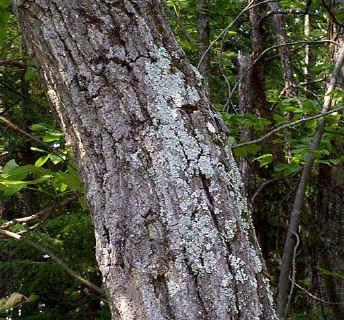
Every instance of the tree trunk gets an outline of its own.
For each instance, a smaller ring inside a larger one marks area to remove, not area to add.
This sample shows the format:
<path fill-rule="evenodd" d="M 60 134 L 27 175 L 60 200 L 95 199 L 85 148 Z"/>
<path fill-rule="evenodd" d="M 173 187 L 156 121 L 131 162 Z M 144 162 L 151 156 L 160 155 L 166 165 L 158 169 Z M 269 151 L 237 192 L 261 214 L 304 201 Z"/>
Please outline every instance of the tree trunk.
<path fill-rule="evenodd" d="M 205 52 L 208 48 L 209 44 L 209 31 L 208 8 L 209 10 L 208 0 L 197 0 L 197 32 L 199 51 L 199 57 L 201 58 Z M 210 53 L 208 52 L 204 57 L 199 67 L 199 72 L 203 75 L 204 79 L 204 89 L 209 97 L 210 91 L 210 87 L 209 83 L 210 77 Z"/>
<path fill-rule="evenodd" d="M 273 26 L 276 38 L 276 41 L 279 46 L 279 53 L 282 66 L 284 85 L 283 94 L 287 97 L 294 97 L 297 95 L 296 86 L 293 76 L 293 71 L 291 57 L 289 47 L 286 45 L 287 41 L 287 37 L 285 27 L 285 23 L 282 14 L 273 14 Z M 277 12 L 281 10 L 280 5 L 276 2 L 272 2 L 267 4 L 272 12 Z"/>
<path fill-rule="evenodd" d="M 160 1 L 124 0 L 120 1 L 80 0 L 38 0 L 22 2 L 18 9 L 21 26 L 31 53 L 35 58 L 46 83 L 49 99 L 59 119 L 67 140 L 73 147 L 95 227 L 97 257 L 114 319 L 276 319 L 267 282 L 243 192 L 239 173 L 231 152 L 227 147 L 223 126 L 210 108 L 203 90 L 200 75 L 187 61 L 167 24 L 160 7 Z"/>
<path fill-rule="evenodd" d="M 263 117 L 267 119 L 271 119 L 271 113 L 269 112 L 267 98 L 266 100 L 265 85 L 265 77 L 264 56 L 260 56 L 263 51 L 263 31 L 261 21 L 262 9 L 258 6 L 254 6 L 249 11 L 249 18 L 251 26 L 251 44 L 252 60 L 255 61 L 259 57 L 261 58 L 256 61 L 252 67 L 251 76 L 251 84 L 253 95 L 254 107 L 259 116 Z M 259 1 L 255 0 L 251 3 L 256 5 Z"/>
<path fill-rule="evenodd" d="M 241 114 L 245 114 L 252 113 L 253 109 L 251 84 L 251 80 L 252 76 L 250 67 L 252 63 L 252 59 L 250 55 L 244 55 L 239 52 L 238 54 L 239 74 L 239 83 L 238 87 L 239 101 L 239 108 Z M 249 160 L 244 156 L 240 161 L 239 167 L 246 194 L 248 194 L 249 181 L 251 170 Z M 244 142 L 252 139 L 252 130 L 249 128 L 242 128 L 240 134 L 240 141 Z"/>

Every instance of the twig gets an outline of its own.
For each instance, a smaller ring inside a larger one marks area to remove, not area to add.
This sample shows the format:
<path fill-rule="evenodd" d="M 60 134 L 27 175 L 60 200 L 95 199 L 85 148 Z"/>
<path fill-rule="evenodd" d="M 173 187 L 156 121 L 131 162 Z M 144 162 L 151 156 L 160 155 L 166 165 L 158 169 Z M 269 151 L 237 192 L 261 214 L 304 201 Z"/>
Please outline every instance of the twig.
<path fill-rule="evenodd" d="M 250 203 L 253 204 L 255 200 L 258 195 L 264 188 L 273 183 L 279 180 L 286 179 L 291 177 L 300 172 L 300 170 L 297 171 L 287 176 L 283 175 L 278 176 L 274 178 L 264 182 L 260 185 L 254 194 L 251 198 Z"/>
<path fill-rule="evenodd" d="M 271 10 L 266 13 L 266 15 L 261 18 L 259 24 L 261 24 L 268 18 L 273 15 L 286 15 L 290 14 L 295 15 L 303 15 L 307 14 L 306 11 L 290 9 L 286 9 L 282 10 L 283 9 L 279 10 Z"/>
<path fill-rule="evenodd" d="M 326 39 L 320 39 L 318 40 L 306 40 L 290 42 L 287 42 L 283 44 L 279 44 L 271 46 L 263 50 L 261 54 L 255 59 L 250 67 L 251 69 L 254 65 L 254 64 L 258 62 L 268 51 L 279 48 L 280 47 L 288 45 L 298 45 L 296 44 L 314 45 L 322 43 L 330 43 L 338 46 L 340 44 L 332 40 Z"/>
<path fill-rule="evenodd" d="M 0 116 L 0 122 L 2 123 L 7 127 L 12 129 L 16 131 L 22 135 L 25 136 L 38 144 L 50 150 L 52 149 L 50 145 L 36 138 L 29 133 L 15 125 L 11 121 L 6 118 L 2 116 Z"/>
<path fill-rule="evenodd" d="M 320 39 L 318 40 L 312 40 L 308 41 L 304 40 L 302 41 L 288 42 L 284 44 L 280 44 L 274 45 L 263 50 L 261 54 L 254 60 L 247 70 L 250 71 L 257 62 L 269 51 L 284 46 L 288 46 L 300 44 L 307 45 L 315 45 L 321 43 L 330 43 L 335 45 L 339 45 L 340 44 L 332 40 L 324 39 Z M 238 81 L 236 81 L 235 85 L 234 85 L 229 98 L 231 98 L 233 95 L 238 86 Z M 279 55 L 277 54 L 273 56 L 268 58 L 267 59 L 279 57 Z M 304 46 L 300 46 L 295 49 L 300 49 Z M 296 85 L 300 87 L 300 84 Z"/>
<path fill-rule="evenodd" d="M 288 229 L 287 238 L 284 245 L 281 268 L 278 286 L 278 309 L 281 319 L 285 319 L 285 315 L 284 312 L 288 297 L 287 295 L 289 284 L 290 265 L 292 261 L 293 248 L 295 247 L 295 243 L 292 237 L 293 233 L 296 233 L 299 225 L 300 217 L 304 202 L 305 192 L 311 172 L 314 160 L 315 151 L 318 150 L 323 134 L 325 125 L 324 118 L 320 118 L 312 143 L 310 152 L 306 154 L 306 159 L 296 193 L 290 218 Z M 327 113 L 332 103 L 332 98 L 330 94 L 336 86 L 339 72 L 341 72 L 344 61 L 344 46 L 339 51 L 337 60 L 327 88 L 322 109 L 322 113 L 323 115 Z"/>
<path fill-rule="evenodd" d="M 287 316 L 290 305 L 293 292 L 295 286 L 296 270 L 296 258 L 297 250 L 299 246 L 300 242 L 300 238 L 297 232 L 291 231 L 293 235 L 294 235 L 296 239 L 296 243 L 293 251 L 292 264 L 292 276 L 290 280 L 291 282 L 290 290 L 288 298 L 288 301 L 284 312 L 285 316 Z"/>
<path fill-rule="evenodd" d="M 278 127 L 272 130 L 263 136 L 259 138 L 249 141 L 238 144 L 232 146 L 232 150 L 233 149 L 257 143 L 262 141 L 280 131 L 293 126 L 296 126 L 304 122 L 317 119 L 322 118 L 333 113 L 344 109 L 344 105 L 336 108 L 329 111 L 318 114 L 314 116 L 304 118 L 285 124 Z"/>
<path fill-rule="evenodd" d="M 83 285 L 89 288 L 102 295 L 103 296 L 105 295 L 104 291 L 99 287 L 82 277 L 77 273 L 68 267 L 64 262 L 48 249 L 43 247 L 40 245 L 22 236 L 17 233 L 11 232 L 7 230 L 0 229 L 0 234 L 8 238 L 12 238 L 25 243 L 39 251 L 50 256 L 52 260 L 58 264 L 66 273 Z"/>
<path fill-rule="evenodd" d="M 313 299 L 325 304 L 332 305 L 338 305 L 342 303 L 339 303 L 334 302 L 326 301 L 318 297 L 311 293 L 296 282 L 295 283 L 295 287 L 296 287 L 307 294 L 307 295 Z"/>
<path fill-rule="evenodd" d="M 29 66 L 22 61 L 22 59 L 10 59 L 12 60 L 6 59 L 0 59 L 0 66 L 9 67 L 16 67 L 18 68 L 25 69 Z"/>
<path fill-rule="evenodd" d="M 45 208 L 38 212 L 29 216 L 27 216 L 20 218 L 16 218 L 12 220 L 8 221 L 0 226 L 1 229 L 7 229 L 12 226 L 20 223 L 24 223 L 35 220 L 40 219 L 38 220 L 43 220 L 47 218 L 52 212 L 65 206 L 78 199 L 78 195 L 75 195 L 71 197 L 63 200 L 62 202 L 58 203 L 55 205 Z"/>
<path fill-rule="evenodd" d="M 273 1 L 275 0 L 267 0 L 259 2 L 255 4 L 253 4 L 254 0 L 250 0 L 247 6 L 243 9 L 240 12 L 232 21 L 232 22 L 227 25 L 226 28 L 219 33 L 204 52 L 199 61 L 197 67 L 197 69 L 199 69 L 205 57 L 208 53 L 210 50 L 220 38 L 230 30 L 230 29 L 238 20 L 244 13 L 253 8 Z"/>

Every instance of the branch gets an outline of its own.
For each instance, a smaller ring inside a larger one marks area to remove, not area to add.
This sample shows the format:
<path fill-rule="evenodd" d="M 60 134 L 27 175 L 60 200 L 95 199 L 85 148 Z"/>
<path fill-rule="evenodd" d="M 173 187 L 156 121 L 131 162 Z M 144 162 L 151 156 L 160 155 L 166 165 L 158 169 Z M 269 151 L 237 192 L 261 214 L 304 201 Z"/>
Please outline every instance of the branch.
<path fill-rule="evenodd" d="M 291 178 L 292 177 L 300 172 L 300 170 L 297 170 L 297 171 L 290 174 L 286 176 L 287 175 L 280 175 L 264 182 L 258 187 L 254 194 L 251 198 L 250 202 L 252 205 L 255 201 L 255 200 L 261 191 L 269 185 L 279 180 Z"/>
<path fill-rule="evenodd" d="M 318 297 L 311 293 L 296 282 L 295 283 L 295 287 L 296 287 L 307 294 L 309 297 L 315 300 L 325 304 L 332 305 L 338 305 L 343 304 L 339 302 L 339 303 L 334 302 L 326 301 Z"/>
<path fill-rule="evenodd" d="M 286 42 L 285 44 L 280 44 L 274 45 L 263 50 L 261 54 L 254 60 L 251 67 L 249 68 L 252 68 L 254 64 L 258 61 L 269 51 L 273 49 L 276 49 L 282 46 L 291 45 L 303 44 L 308 45 L 315 45 L 321 43 L 330 43 L 339 46 L 339 43 L 336 42 L 332 40 L 326 39 L 321 39 L 317 40 L 306 40 L 290 42 Z"/>
<path fill-rule="evenodd" d="M 319 147 L 324 131 L 325 122 L 323 117 L 319 121 L 312 143 L 310 152 L 306 154 L 306 159 L 296 193 L 290 217 L 287 236 L 284 247 L 283 252 L 281 268 L 278 286 L 278 309 L 281 319 L 286 319 L 286 310 L 288 295 L 290 266 L 292 263 L 292 258 L 295 242 L 293 239 L 293 234 L 297 233 L 302 209 L 304 204 L 305 190 L 306 189 L 311 172 L 314 160 L 314 153 Z M 332 103 L 332 98 L 330 94 L 336 86 L 338 77 L 344 63 L 344 47 L 340 48 L 337 60 L 327 88 L 322 109 L 322 114 L 325 115 L 328 111 Z"/>
<path fill-rule="evenodd" d="M 38 212 L 29 216 L 27 216 L 20 218 L 16 218 L 12 220 L 8 221 L 0 226 L 1 229 L 7 229 L 12 226 L 20 223 L 24 223 L 29 222 L 35 220 L 44 220 L 53 212 L 66 206 L 72 202 L 78 199 L 77 195 L 72 196 L 72 197 L 65 199 L 61 202 L 49 207 L 45 208 Z"/>
<path fill-rule="evenodd" d="M 344 106 L 340 106 L 340 107 L 333 109 L 329 111 L 318 114 L 314 116 L 304 118 L 285 124 L 278 127 L 272 130 L 263 136 L 254 140 L 249 141 L 238 144 L 232 146 L 232 150 L 233 149 L 257 143 L 262 141 L 280 131 L 293 126 L 296 126 L 304 122 L 316 119 L 327 116 L 333 113 L 344 109 Z"/>
<path fill-rule="evenodd" d="M 250 0 L 248 4 L 232 21 L 232 22 L 227 25 L 226 28 L 219 33 L 204 52 L 199 61 L 197 67 L 197 69 L 199 69 L 204 59 L 210 50 L 221 37 L 223 37 L 238 20 L 244 13 L 253 8 L 273 1 L 275 0 L 265 0 L 255 4 L 253 0 Z"/>
<path fill-rule="evenodd" d="M 290 14 L 297 15 L 303 15 L 307 14 L 307 12 L 302 10 L 286 9 L 280 10 L 271 10 L 266 13 L 266 15 L 261 18 L 259 22 L 260 25 L 268 18 L 273 15 L 286 15 Z"/>
<path fill-rule="evenodd" d="M 77 273 L 68 267 L 64 262 L 48 249 L 43 247 L 40 245 L 22 236 L 17 233 L 11 232 L 7 230 L 0 229 L 0 234 L 8 238 L 12 238 L 19 241 L 22 241 L 32 247 L 41 252 L 50 256 L 52 260 L 58 264 L 66 273 L 83 285 L 104 296 L 105 292 L 99 287 L 82 277 Z"/>
<path fill-rule="evenodd" d="M 27 64 L 26 64 L 21 60 L 23 59 L 10 59 L 12 60 L 4 59 L 0 59 L 0 66 L 9 67 L 15 67 L 23 69 L 25 69 L 27 68 Z"/>
<path fill-rule="evenodd" d="M 0 116 L 0 122 L 4 124 L 5 126 L 14 130 L 15 131 L 37 143 L 37 144 L 42 146 L 48 149 L 48 150 L 52 150 L 51 146 L 48 144 L 36 138 L 29 133 L 15 125 L 11 121 L 6 118 L 2 116 Z"/>

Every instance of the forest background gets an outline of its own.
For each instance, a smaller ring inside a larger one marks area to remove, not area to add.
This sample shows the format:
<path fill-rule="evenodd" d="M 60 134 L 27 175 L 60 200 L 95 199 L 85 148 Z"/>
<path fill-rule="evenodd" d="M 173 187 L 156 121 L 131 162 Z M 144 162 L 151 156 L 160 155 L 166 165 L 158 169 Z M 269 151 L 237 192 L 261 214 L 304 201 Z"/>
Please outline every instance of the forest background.
<path fill-rule="evenodd" d="M 200 69 L 208 83 L 209 98 L 214 108 L 221 114 L 229 129 L 229 139 L 240 167 L 251 207 L 257 235 L 265 260 L 274 291 L 277 295 L 283 251 L 291 212 L 295 212 L 295 196 L 303 169 L 307 164 L 313 141 L 322 119 L 323 131 L 319 147 L 312 152 L 314 157 L 300 212 L 299 225 L 293 235 L 295 243 L 291 264 L 291 286 L 287 291 L 289 319 L 343 319 L 344 313 L 343 187 L 343 135 L 343 70 L 337 74 L 337 87 L 329 93 L 331 99 L 330 112 L 324 111 L 325 97 L 338 51 L 343 44 L 344 7 L 342 1 L 257 1 L 249 9 L 247 1 L 203 0 L 174 0 L 165 2 L 165 12 L 182 46 L 192 63 Z M 10 0 L 0 0 L 0 193 L 0 319 L 111 319 L 104 297 L 96 289 L 102 285 L 94 254 L 94 241 L 93 230 L 83 196 L 83 189 L 73 162 L 73 156 L 48 105 L 43 85 L 34 62 L 29 57 L 23 44 Z"/>

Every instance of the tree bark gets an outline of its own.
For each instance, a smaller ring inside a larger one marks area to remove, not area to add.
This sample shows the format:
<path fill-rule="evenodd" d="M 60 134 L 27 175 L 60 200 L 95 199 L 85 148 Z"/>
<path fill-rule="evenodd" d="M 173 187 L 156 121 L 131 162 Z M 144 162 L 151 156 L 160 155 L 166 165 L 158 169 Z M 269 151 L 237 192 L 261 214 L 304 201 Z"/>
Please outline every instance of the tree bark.
<path fill-rule="evenodd" d="M 239 101 L 239 108 L 241 114 L 245 114 L 249 113 L 253 111 L 252 93 L 251 86 L 251 81 L 252 76 L 250 67 L 252 63 L 251 54 L 244 55 L 239 52 L 238 56 L 239 72 L 239 83 L 238 87 Z M 248 190 L 251 171 L 249 162 L 247 158 L 243 157 L 240 161 L 239 167 L 246 194 L 248 194 Z M 252 130 L 249 128 L 242 128 L 240 134 L 240 141 L 245 142 L 252 140 Z"/>
<path fill-rule="evenodd" d="M 197 33 L 199 49 L 199 57 L 201 58 L 207 49 L 209 45 L 209 26 L 208 11 L 209 7 L 208 0 L 197 0 Z M 204 57 L 199 67 L 199 72 L 203 75 L 204 79 L 204 89 L 209 97 L 210 91 L 210 86 L 209 82 L 210 76 L 210 53 L 208 52 Z"/>
<path fill-rule="evenodd" d="M 199 72 L 188 63 L 162 13 L 160 1 L 124 0 L 119 1 L 81 0 L 34 0 L 22 2 L 18 10 L 21 27 L 31 53 L 35 58 L 46 83 L 48 96 L 60 122 L 69 144 L 73 147 L 95 228 L 97 257 L 114 319 L 277 319 L 272 303 L 267 281 L 263 274 L 264 267 L 256 241 L 236 164 L 227 145 L 222 123 L 209 107 Z"/>
<path fill-rule="evenodd" d="M 262 117 L 268 119 L 272 119 L 271 114 L 268 109 L 268 103 L 266 98 L 265 87 L 265 76 L 264 57 L 262 57 L 253 65 L 251 73 L 251 85 L 254 97 L 254 106 L 257 113 Z M 263 31 L 261 21 L 262 9 L 258 6 L 254 6 L 249 11 L 249 18 L 251 26 L 251 44 L 252 60 L 255 61 L 259 57 L 260 57 L 263 50 Z M 256 4 L 260 1 L 254 0 L 251 4 Z"/>
<path fill-rule="evenodd" d="M 297 95 L 296 86 L 293 75 L 293 71 L 291 57 L 289 47 L 285 44 L 288 42 L 285 27 L 284 19 L 282 14 L 273 14 L 273 26 L 276 38 L 276 41 L 279 46 L 279 54 L 282 66 L 284 85 L 283 94 L 287 97 L 294 97 Z M 272 2 L 268 4 L 271 11 L 276 12 L 281 11 L 280 5 L 276 2 Z"/>

